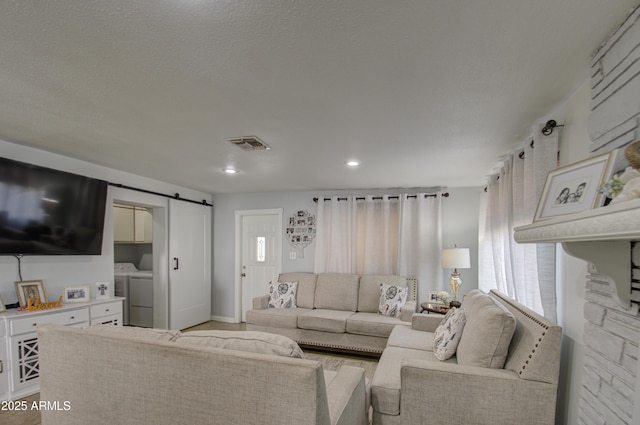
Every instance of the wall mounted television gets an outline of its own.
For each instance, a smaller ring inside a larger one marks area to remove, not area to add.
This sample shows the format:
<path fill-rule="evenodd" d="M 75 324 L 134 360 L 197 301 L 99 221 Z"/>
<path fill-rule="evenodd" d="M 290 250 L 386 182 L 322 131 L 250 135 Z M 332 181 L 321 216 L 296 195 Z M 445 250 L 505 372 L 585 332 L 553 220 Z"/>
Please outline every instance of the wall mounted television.
<path fill-rule="evenodd" d="M 101 255 L 108 182 L 105 181 L 8 159 L 0 157 L 0 255 Z"/>

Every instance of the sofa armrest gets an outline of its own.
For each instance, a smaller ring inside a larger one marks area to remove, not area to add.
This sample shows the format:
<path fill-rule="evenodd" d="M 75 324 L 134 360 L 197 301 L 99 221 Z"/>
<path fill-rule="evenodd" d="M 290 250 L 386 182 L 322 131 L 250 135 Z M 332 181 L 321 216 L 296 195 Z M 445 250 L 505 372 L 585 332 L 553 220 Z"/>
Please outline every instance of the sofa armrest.
<path fill-rule="evenodd" d="M 338 369 L 336 377 L 327 385 L 327 399 L 329 408 L 329 412 L 332 425 L 364 425 L 368 424 L 368 414 L 370 397 L 369 390 L 365 381 L 365 373 L 364 369 L 357 367 L 343 365 Z"/>
<path fill-rule="evenodd" d="M 459 365 L 451 363 L 413 359 L 404 360 L 401 370 L 401 403 L 400 408 L 403 423 L 419 423 L 440 424 L 465 423 L 473 416 L 475 423 L 517 423 L 531 425 L 553 424 L 555 420 L 557 385 L 536 381 L 521 379 L 514 371 L 503 369 L 494 369 Z M 446 415 L 436 419 L 437 415 L 433 414 L 443 407 L 447 406 Z"/>
<path fill-rule="evenodd" d="M 258 310 L 265 309 L 268 307 L 269 295 L 264 295 L 262 296 L 253 298 L 252 302 L 253 308 L 254 309 Z"/>
<path fill-rule="evenodd" d="M 403 321 L 407 322 L 411 322 L 412 315 L 415 313 L 416 307 L 416 301 L 414 300 L 408 300 L 402 308 L 400 314 L 400 319 Z"/>
<path fill-rule="evenodd" d="M 434 332 L 442 320 L 443 316 L 437 315 L 431 315 L 418 313 L 414 313 L 411 320 L 412 323 L 411 328 L 415 330 L 427 332 Z"/>

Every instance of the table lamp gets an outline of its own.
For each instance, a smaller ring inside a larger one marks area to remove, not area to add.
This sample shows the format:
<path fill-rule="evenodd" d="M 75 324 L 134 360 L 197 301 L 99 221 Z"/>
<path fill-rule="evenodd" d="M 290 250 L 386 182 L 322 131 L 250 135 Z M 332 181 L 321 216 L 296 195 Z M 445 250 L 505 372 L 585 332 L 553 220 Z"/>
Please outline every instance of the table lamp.
<path fill-rule="evenodd" d="M 461 303 L 457 299 L 457 294 L 462 282 L 458 269 L 470 268 L 470 256 L 468 248 L 460 248 L 456 247 L 448 249 L 444 249 L 442 253 L 442 269 L 453 269 L 449 282 L 452 289 L 453 299 L 450 303 L 450 307 L 460 307 Z"/>

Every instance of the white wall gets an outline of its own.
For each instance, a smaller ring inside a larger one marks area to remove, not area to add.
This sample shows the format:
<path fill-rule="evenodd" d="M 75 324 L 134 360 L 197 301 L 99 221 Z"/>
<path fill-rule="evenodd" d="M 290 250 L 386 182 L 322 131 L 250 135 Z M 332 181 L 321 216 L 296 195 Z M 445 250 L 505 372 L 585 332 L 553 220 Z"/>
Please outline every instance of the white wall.
<path fill-rule="evenodd" d="M 105 222 L 102 256 L 25 256 L 22 260 L 22 280 L 43 280 L 48 299 L 55 300 L 60 296 L 65 286 L 93 284 L 100 281 L 113 282 L 113 237 L 112 208 L 107 208 Z M 0 156 L 20 161 L 101 179 L 111 182 L 168 194 L 179 193 L 184 198 L 211 201 L 211 195 L 174 185 L 150 179 L 67 157 L 7 142 L 0 140 Z M 0 295 L 5 303 L 9 304 L 17 302 L 14 281 L 19 280 L 17 260 L 11 256 L 0 256 Z M 154 195 L 150 195 L 119 188 L 109 187 L 108 206 L 114 198 L 138 201 L 142 204 L 162 203 L 166 198 Z"/>
<path fill-rule="evenodd" d="M 387 194 L 431 192 L 427 189 L 415 189 L 409 190 L 390 189 L 386 190 L 270 192 L 260 193 L 222 194 L 213 196 L 213 276 L 212 299 L 212 316 L 217 319 L 233 322 L 235 305 L 234 286 L 236 274 L 235 267 L 235 228 L 235 210 L 267 209 L 283 208 L 283 228 L 285 228 L 289 217 L 299 210 L 306 210 L 312 214 L 316 214 L 316 205 L 313 201 L 314 196 L 319 198 L 342 195 Z M 461 295 L 478 286 L 477 279 L 477 256 L 478 212 L 480 195 L 483 188 L 451 188 L 444 190 L 451 195 L 442 201 L 443 243 L 444 247 L 452 247 L 454 243 L 461 247 L 471 248 L 472 270 L 462 270 L 463 284 Z M 283 239 L 282 272 L 304 271 L 313 272 L 315 242 L 304 249 L 304 257 L 289 261 L 289 252 L 296 250 Z M 444 276 L 445 282 L 448 288 L 448 276 Z"/>
<path fill-rule="evenodd" d="M 566 424 L 577 424 L 581 386 L 583 378 L 584 354 L 583 332 L 585 323 L 584 319 L 585 287 L 587 271 L 586 262 L 567 255 L 558 243 L 557 248 L 557 274 L 558 320 L 563 329 L 564 334 L 562 352 L 561 375 L 559 390 L 557 423 Z M 560 139 L 560 165 L 567 165 L 588 158 L 590 139 L 588 132 L 588 118 L 590 110 L 590 83 L 587 79 L 568 100 L 562 110 L 555 115 L 565 117 L 558 123 L 564 123 Z"/>

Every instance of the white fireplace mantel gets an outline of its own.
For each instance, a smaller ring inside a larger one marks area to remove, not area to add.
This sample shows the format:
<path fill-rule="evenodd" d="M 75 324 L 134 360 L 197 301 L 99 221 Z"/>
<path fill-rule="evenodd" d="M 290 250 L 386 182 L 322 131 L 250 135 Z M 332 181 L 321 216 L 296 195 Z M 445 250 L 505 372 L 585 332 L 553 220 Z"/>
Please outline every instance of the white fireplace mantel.
<path fill-rule="evenodd" d="M 531 243 L 560 242 L 568 254 L 585 260 L 593 264 L 599 273 L 606 275 L 612 279 L 615 299 L 626 310 L 631 310 L 631 262 L 630 241 L 640 241 L 640 199 L 621 203 L 574 214 L 570 214 L 551 218 L 528 225 L 515 228 L 514 239 L 520 243 Z"/>

